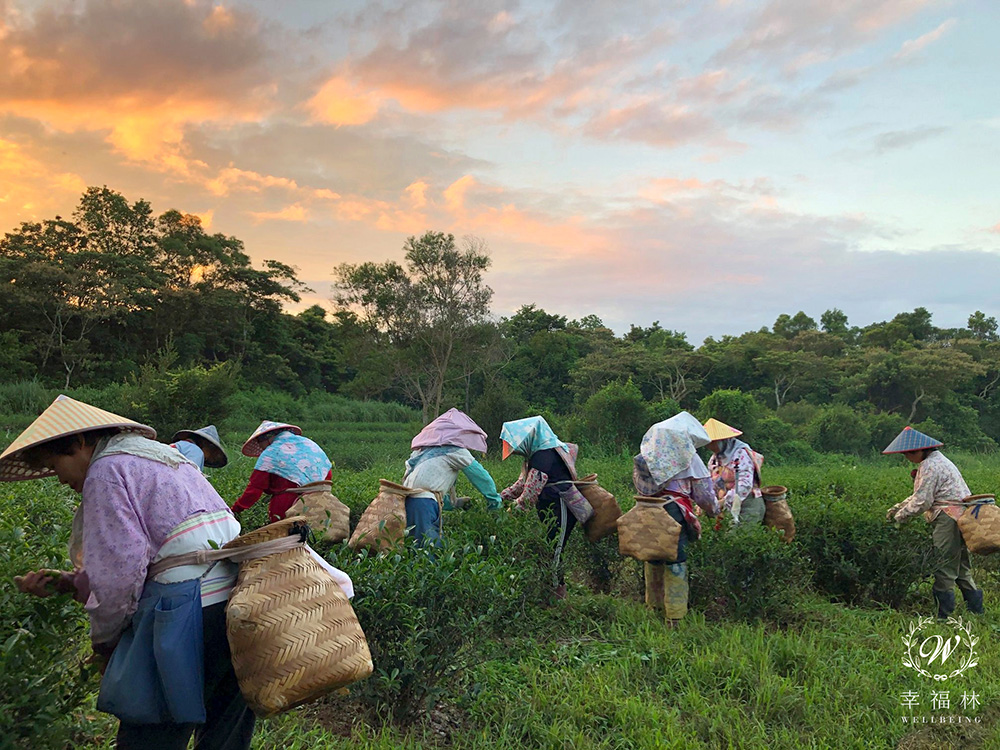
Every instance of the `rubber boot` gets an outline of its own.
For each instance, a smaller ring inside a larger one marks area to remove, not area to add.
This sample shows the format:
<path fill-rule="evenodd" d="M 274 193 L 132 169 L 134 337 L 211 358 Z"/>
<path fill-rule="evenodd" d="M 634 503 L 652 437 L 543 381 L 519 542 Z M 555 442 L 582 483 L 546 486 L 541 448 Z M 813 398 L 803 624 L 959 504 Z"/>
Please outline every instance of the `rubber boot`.
<path fill-rule="evenodd" d="M 965 601 L 968 612 L 979 615 L 984 613 L 983 592 L 980 588 L 973 590 L 962 590 L 962 594 Z"/>
<path fill-rule="evenodd" d="M 941 620 L 947 619 L 954 611 L 956 604 L 956 599 L 954 591 L 942 592 L 938 591 L 934 591 L 934 597 L 938 606 L 937 618 Z"/>

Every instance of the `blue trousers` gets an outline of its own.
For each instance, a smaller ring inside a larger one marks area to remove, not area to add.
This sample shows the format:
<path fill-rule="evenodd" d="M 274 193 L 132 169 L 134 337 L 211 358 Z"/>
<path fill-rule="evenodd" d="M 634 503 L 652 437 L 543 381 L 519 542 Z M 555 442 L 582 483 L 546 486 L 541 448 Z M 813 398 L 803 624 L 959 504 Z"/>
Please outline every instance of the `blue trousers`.
<path fill-rule="evenodd" d="M 407 497 L 405 501 L 407 527 L 411 527 L 410 533 L 419 546 L 439 544 L 441 535 L 441 511 L 440 506 L 436 498 L 423 496 Z"/>

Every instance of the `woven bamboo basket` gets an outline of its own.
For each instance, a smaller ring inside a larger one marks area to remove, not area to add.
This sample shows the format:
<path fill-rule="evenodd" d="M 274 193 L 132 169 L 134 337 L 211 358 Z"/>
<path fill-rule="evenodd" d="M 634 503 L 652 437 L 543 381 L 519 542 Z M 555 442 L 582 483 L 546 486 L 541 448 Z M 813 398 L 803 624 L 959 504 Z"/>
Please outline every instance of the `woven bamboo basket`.
<path fill-rule="evenodd" d="M 957 521 L 958 525 L 969 552 L 979 554 L 990 554 L 1000 551 L 1000 510 L 996 507 L 994 495 L 974 495 L 963 499 L 965 503 L 977 503 L 968 507 Z"/>
<path fill-rule="evenodd" d="M 355 550 L 367 548 L 373 553 L 389 549 L 400 543 L 405 536 L 406 522 L 405 500 L 414 490 L 381 478 L 379 493 L 366 509 L 362 515 L 348 545 Z"/>
<path fill-rule="evenodd" d="M 679 540 L 682 526 L 664 509 L 668 499 L 635 496 L 636 505 L 617 520 L 620 553 L 645 562 L 662 561 L 673 562 L 677 559 Z"/>
<path fill-rule="evenodd" d="M 589 541 L 593 543 L 617 531 L 617 521 L 622 512 L 613 494 L 597 484 L 597 474 L 592 474 L 582 478 L 576 483 L 577 487 L 591 505 L 594 513 L 584 526 L 585 532 Z"/>
<path fill-rule="evenodd" d="M 350 535 L 350 509 L 326 488 L 318 491 L 301 493 L 299 498 L 287 511 L 286 516 L 304 516 L 311 529 L 323 540 L 336 543 L 347 539 Z"/>
<path fill-rule="evenodd" d="M 373 667 L 366 639 L 350 603 L 338 584 L 316 561 L 305 546 L 240 563 L 238 579 L 227 606 L 227 629 L 233 664 L 242 694 L 257 716 L 267 717 L 311 701 L 370 675 Z M 274 523 L 234 539 L 225 548 L 241 547 L 286 536 L 304 518 L 296 517 Z"/>
<path fill-rule="evenodd" d="M 783 486 L 769 486 L 761 488 L 761 493 L 765 502 L 765 508 L 764 525 L 779 531 L 783 533 L 784 542 L 791 542 L 796 533 L 796 529 L 793 515 L 787 500 L 787 488 Z"/>

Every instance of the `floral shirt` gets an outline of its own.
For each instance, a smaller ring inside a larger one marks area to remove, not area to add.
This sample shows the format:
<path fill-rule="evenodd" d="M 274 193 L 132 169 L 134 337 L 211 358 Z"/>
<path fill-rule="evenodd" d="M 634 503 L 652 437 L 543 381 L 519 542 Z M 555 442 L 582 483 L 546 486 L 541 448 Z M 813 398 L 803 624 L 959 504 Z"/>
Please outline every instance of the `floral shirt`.
<path fill-rule="evenodd" d="M 960 501 L 971 495 L 969 488 L 955 465 L 939 451 L 933 451 L 919 464 L 916 474 L 913 493 L 902 503 L 894 517 L 896 521 L 904 521 L 920 513 L 925 513 L 926 521 L 931 522 L 943 511 L 956 520 L 964 513 L 964 506 L 946 505 L 949 501 Z"/>
<path fill-rule="evenodd" d="M 90 594 L 85 606 L 90 618 L 92 642 L 96 644 L 113 643 L 130 621 L 145 583 L 147 568 L 178 525 L 195 514 L 228 511 L 222 498 L 196 467 L 187 461 L 176 467 L 133 455 L 115 454 L 98 458 L 89 468 L 82 491 L 82 552 L 84 567 L 89 576 Z"/>
<path fill-rule="evenodd" d="M 758 468 L 748 449 L 740 449 L 728 464 L 721 463 L 715 454 L 710 457 L 708 464 L 717 496 L 723 509 L 728 509 L 734 517 L 738 518 L 743 501 L 751 495 L 759 497 L 760 493 L 757 475 Z"/>

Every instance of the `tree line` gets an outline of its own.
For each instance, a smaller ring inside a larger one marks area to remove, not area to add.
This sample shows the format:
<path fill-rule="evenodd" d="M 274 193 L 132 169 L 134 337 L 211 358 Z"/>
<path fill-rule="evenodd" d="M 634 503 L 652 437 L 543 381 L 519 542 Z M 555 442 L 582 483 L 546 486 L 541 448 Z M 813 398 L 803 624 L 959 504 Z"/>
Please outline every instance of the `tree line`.
<path fill-rule="evenodd" d="M 130 202 L 114 189 L 90 187 L 71 217 L 24 223 L 0 239 L 0 382 L 33 379 L 60 387 L 105 385 L 133 378 L 151 361 L 167 358 L 176 368 L 204 368 L 228 362 L 241 382 L 301 395 L 318 389 L 363 399 L 396 401 L 420 408 L 426 421 L 453 404 L 469 412 L 489 429 L 494 422 L 530 411 L 546 413 L 573 436 L 623 450 L 634 437 L 628 420 L 651 419 L 679 408 L 727 410 L 777 451 L 828 450 L 863 452 L 906 423 L 917 425 L 955 445 L 977 450 L 994 450 L 1000 437 L 1000 346 L 996 319 L 973 310 L 964 329 L 939 329 L 923 306 L 859 328 L 839 309 L 826 310 L 818 321 L 803 312 L 780 315 L 771 327 L 691 344 L 684 333 L 654 323 L 617 336 L 593 314 L 574 321 L 529 304 L 499 321 L 490 315 L 489 251 L 482 239 L 431 232 L 405 241 L 403 262 L 343 264 L 332 269 L 337 280 L 336 311 L 331 314 L 318 305 L 292 315 L 282 309 L 307 290 L 293 267 L 270 259 L 255 268 L 239 238 L 206 232 L 199 218 L 173 209 L 155 217 L 147 201 Z"/>

